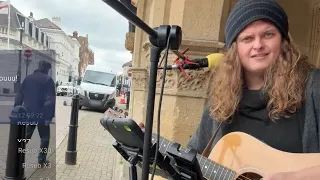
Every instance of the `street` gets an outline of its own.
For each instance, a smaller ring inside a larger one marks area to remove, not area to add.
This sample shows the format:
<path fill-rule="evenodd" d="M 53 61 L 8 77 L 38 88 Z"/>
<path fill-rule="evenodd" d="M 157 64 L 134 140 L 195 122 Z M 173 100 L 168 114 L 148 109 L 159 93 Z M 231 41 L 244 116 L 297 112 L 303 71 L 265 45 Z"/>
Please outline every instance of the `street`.
<path fill-rule="evenodd" d="M 72 98 L 70 97 L 56 96 L 56 117 L 50 127 L 51 136 L 50 141 L 50 151 L 48 155 L 49 156 L 56 151 L 56 147 L 58 147 L 68 134 L 69 130 L 69 126 L 71 113 L 71 104 Z M 1 117 L 0 136 L 0 177 L 2 178 L 5 174 L 6 163 L 7 157 L 8 141 L 8 137 L 10 128 L 9 121 L 9 116 L 11 112 L 13 105 L 14 101 L 14 97 L 6 97 L 0 96 L 0 113 Z M 34 150 L 39 149 L 40 141 L 39 134 L 36 128 L 31 139 L 27 145 L 26 149 L 30 149 Z M 95 115 L 97 118 L 103 114 L 100 112 L 96 112 L 85 109 L 83 110 L 79 110 L 79 120 L 87 116 Z M 37 153 L 26 153 L 26 163 L 31 164 L 37 164 Z M 26 168 L 25 172 L 27 177 L 31 176 L 37 169 L 32 167 L 30 168 Z M 62 105 L 64 101 L 67 101 L 67 106 Z M 56 164 L 53 161 L 52 164 Z M 98 123 L 97 121 L 93 123 Z"/>
<path fill-rule="evenodd" d="M 69 132 L 69 126 L 71 114 L 71 107 L 72 97 L 61 96 L 57 96 L 56 99 L 56 115 L 57 117 L 55 118 L 56 124 L 56 146 L 59 146 L 61 142 Z M 98 114 L 102 115 L 102 113 L 89 110 L 85 108 L 83 108 L 79 110 L 79 115 L 78 119 L 81 119 L 86 116 L 92 114 Z M 62 105 L 64 101 L 68 102 L 66 106 Z"/>

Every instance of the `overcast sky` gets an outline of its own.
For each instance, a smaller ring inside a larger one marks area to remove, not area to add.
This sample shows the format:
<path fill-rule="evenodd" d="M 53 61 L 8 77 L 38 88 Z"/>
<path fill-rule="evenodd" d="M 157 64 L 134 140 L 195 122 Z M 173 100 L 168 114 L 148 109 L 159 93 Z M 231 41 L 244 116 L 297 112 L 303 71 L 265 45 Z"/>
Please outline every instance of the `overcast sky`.
<path fill-rule="evenodd" d="M 122 71 L 122 64 L 131 60 L 131 55 L 125 48 L 125 35 L 128 30 L 128 23 L 126 19 L 120 15 L 106 4 L 100 0 L 11 0 L 11 4 L 19 10 L 24 16 L 29 16 L 30 12 L 33 12 L 33 15 L 36 20 L 44 18 L 52 19 L 52 17 L 56 16 L 61 18 L 62 29 L 69 35 L 72 35 L 72 32 L 76 30 L 80 36 L 86 36 L 88 33 L 89 41 L 89 47 L 95 52 L 95 64 L 101 66 L 112 69 L 118 72 Z"/>

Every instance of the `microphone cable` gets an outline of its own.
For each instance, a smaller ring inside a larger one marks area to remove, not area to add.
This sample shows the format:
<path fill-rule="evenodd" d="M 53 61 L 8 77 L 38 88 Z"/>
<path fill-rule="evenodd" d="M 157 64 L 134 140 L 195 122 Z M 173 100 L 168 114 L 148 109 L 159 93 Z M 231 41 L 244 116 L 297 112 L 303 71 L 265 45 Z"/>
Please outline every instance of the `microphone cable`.
<path fill-rule="evenodd" d="M 169 34 L 167 41 L 166 50 L 165 48 L 165 53 L 161 61 L 160 62 L 161 65 L 163 60 L 164 60 L 164 65 L 162 77 L 161 90 L 159 100 L 158 110 L 157 115 L 157 136 L 156 149 L 154 161 L 152 174 L 151 179 L 152 180 L 154 179 L 154 177 L 156 169 L 156 163 L 158 158 L 159 148 L 160 130 L 160 123 L 161 111 L 162 101 L 164 90 L 166 74 L 168 61 L 168 55 L 169 51 L 170 43 L 171 36 Z"/>

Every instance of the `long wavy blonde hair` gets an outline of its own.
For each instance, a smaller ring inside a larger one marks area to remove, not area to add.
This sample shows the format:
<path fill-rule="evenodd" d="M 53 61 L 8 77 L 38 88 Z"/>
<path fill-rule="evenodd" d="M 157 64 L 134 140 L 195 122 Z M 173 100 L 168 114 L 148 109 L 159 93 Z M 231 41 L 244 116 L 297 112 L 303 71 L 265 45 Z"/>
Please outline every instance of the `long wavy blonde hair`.
<path fill-rule="evenodd" d="M 312 67 L 308 62 L 306 56 L 302 56 L 295 46 L 291 43 L 285 40 L 284 40 L 281 47 L 281 53 L 278 58 L 266 71 L 264 78 L 264 85 L 262 90 L 264 91 L 268 98 L 267 109 L 269 113 L 269 118 L 273 120 L 278 119 L 282 116 L 288 116 L 297 111 L 298 108 L 301 107 L 305 97 L 306 82 L 309 76 L 310 70 Z M 223 61 L 221 62 L 213 72 L 210 79 L 209 104 L 210 104 L 211 116 L 218 121 L 224 121 L 229 119 L 236 111 L 242 95 L 242 89 L 245 85 L 244 78 L 244 74 L 236 49 L 236 44 L 234 43 L 225 53 Z"/>

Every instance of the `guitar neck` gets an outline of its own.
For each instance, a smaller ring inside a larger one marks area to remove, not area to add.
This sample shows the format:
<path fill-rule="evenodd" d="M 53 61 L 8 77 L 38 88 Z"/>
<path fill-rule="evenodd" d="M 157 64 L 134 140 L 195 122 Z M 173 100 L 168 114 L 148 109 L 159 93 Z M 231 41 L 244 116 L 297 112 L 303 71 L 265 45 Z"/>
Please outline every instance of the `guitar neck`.
<path fill-rule="evenodd" d="M 232 170 L 218 164 L 219 163 L 214 162 L 207 158 L 199 154 L 197 154 L 197 158 L 203 177 L 204 177 L 209 180 L 219 179 L 228 180 L 233 180 L 236 175 L 236 172 Z M 173 143 L 166 139 L 160 136 L 159 141 L 159 152 L 163 154 L 166 154 L 168 147 L 170 147 Z M 191 150 L 190 149 L 181 147 L 179 151 L 182 153 L 187 153 Z M 152 143 L 156 143 L 157 141 L 158 136 L 154 133 L 152 136 Z"/>

